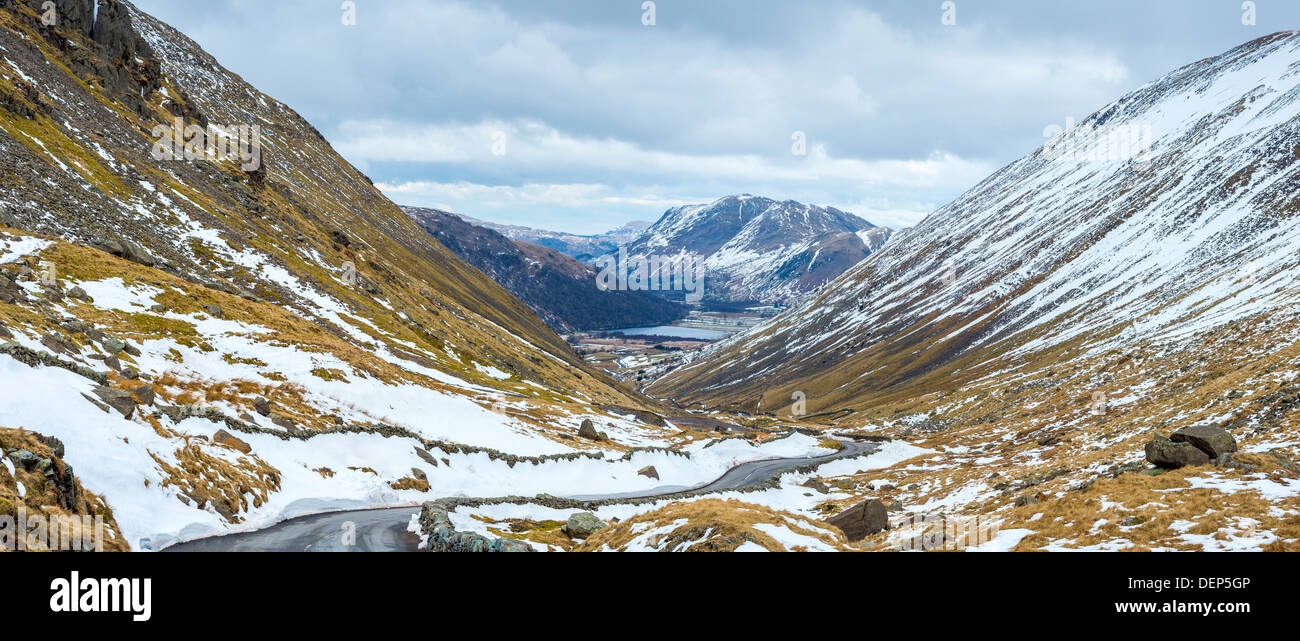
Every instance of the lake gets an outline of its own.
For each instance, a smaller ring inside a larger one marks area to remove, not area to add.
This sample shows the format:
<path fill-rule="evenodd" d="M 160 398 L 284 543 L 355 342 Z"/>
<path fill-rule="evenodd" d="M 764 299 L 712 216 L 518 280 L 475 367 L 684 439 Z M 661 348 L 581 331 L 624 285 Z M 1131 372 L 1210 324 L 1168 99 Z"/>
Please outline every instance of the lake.
<path fill-rule="evenodd" d="M 719 331 L 686 327 L 670 326 L 657 326 L 655 327 L 648 327 L 612 330 L 607 330 L 611 333 L 617 332 L 627 336 L 659 336 L 703 340 L 719 340 L 727 337 L 732 334 Z"/>

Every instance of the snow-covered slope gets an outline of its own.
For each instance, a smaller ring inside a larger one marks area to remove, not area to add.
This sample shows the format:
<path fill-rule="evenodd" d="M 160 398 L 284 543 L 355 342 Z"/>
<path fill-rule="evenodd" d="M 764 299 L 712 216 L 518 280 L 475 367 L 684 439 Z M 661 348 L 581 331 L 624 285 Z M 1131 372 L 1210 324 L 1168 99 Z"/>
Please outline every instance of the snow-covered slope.
<path fill-rule="evenodd" d="M 692 366 L 669 376 L 654 389 L 661 394 L 683 393 L 694 400 L 751 398 L 779 386 L 787 402 L 791 391 L 811 387 L 826 388 L 821 405 L 858 404 L 877 392 L 968 357 L 981 360 L 1014 358 L 1078 340 L 1078 349 L 1097 349 L 1133 341 L 1176 338 L 1257 313 L 1294 311 L 1300 289 L 1300 220 L 1296 218 L 1297 161 L 1300 152 L 1300 36 L 1282 32 L 1174 72 L 1099 110 L 1071 133 L 1003 169 L 905 233 L 799 307 L 748 334 L 718 346 Z M 1093 152 L 1085 145 L 1092 139 L 1108 139 L 1110 134 L 1152 144 L 1141 154 Z"/>
<path fill-rule="evenodd" d="M 632 256 L 693 254 L 705 259 L 707 298 L 739 302 L 788 303 L 798 299 L 845 271 L 885 244 L 892 230 L 876 227 L 857 216 L 828 207 L 742 195 L 724 198 L 707 205 L 692 205 L 671 209 L 627 249 Z"/>
<path fill-rule="evenodd" d="M 31 430 L 67 444 L 66 458 L 87 490 L 103 497 L 131 547 L 267 524 L 295 512 L 332 507 L 407 504 L 476 488 L 521 491 L 527 478 L 501 457 L 663 445 L 678 430 L 621 418 L 654 416 L 656 406 L 590 368 L 524 304 L 433 239 L 342 158 L 304 118 L 225 69 L 187 37 L 121 0 L 97 0 L 95 13 L 84 0 L 60 0 L 58 26 L 44 25 L 34 3 L 0 2 L 0 428 Z M 260 163 L 251 166 L 199 150 L 195 157 L 159 157 L 157 136 L 179 118 L 185 126 L 259 127 Z M 600 442 L 575 438 L 585 417 L 610 437 Z M 0 467 L 0 483 L 8 487 L 14 474 Z"/>
<path fill-rule="evenodd" d="M 804 420 L 904 440 L 931 452 L 897 467 L 823 478 L 854 490 L 841 509 L 869 497 L 903 506 L 910 524 L 927 515 L 996 524 L 1002 531 L 989 545 L 1027 550 L 1295 550 L 1300 542 L 1295 520 L 1300 500 L 1300 236 L 1300 32 L 1272 34 L 1176 71 L 1100 109 L 1069 135 L 1002 169 L 786 314 L 715 348 L 651 386 L 649 392 L 687 402 L 788 416 L 807 412 Z M 1192 426 L 1227 431 L 1237 452 L 1174 470 L 1152 468 L 1145 446 Z M 1140 141 L 1137 154 L 1091 150 L 1087 143 L 1112 136 Z M 900 527 L 870 539 L 877 550 L 907 546 L 910 528 Z"/>

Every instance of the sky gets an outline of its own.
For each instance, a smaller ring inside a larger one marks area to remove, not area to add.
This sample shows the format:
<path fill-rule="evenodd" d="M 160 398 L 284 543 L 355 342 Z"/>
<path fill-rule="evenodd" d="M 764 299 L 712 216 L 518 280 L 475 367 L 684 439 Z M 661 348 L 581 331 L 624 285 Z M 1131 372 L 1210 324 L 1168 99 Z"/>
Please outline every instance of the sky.
<path fill-rule="evenodd" d="M 1079 120 L 1144 84 L 1175 69 L 1272 32 L 1300 27 L 1300 2 L 1289 0 L 849 0 L 471 0 L 134 0 L 135 5 L 179 29 L 256 87 L 291 106 L 318 127 L 337 149 L 399 204 L 435 207 L 491 221 L 586 234 L 600 233 L 633 220 L 655 221 L 669 208 L 744 193 L 838 207 L 882 226 L 909 227 L 998 169 L 1044 144 L 1046 129 Z"/>

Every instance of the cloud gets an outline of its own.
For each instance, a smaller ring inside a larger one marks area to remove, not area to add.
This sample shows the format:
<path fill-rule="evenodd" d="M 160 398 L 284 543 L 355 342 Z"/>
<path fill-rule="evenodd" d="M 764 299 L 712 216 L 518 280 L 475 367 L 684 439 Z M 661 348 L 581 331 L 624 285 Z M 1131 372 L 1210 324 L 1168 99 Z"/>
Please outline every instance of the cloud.
<path fill-rule="evenodd" d="M 642 26 L 640 3 L 577 0 L 539 3 L 535 0 L 358 2 L 357 26 L 342 26 L 337 3 L 297 0 L 137 0 L 138 5 L 183 29 L 226 65 L 313 120 L 345 156 L 387 185 L 426 185 L 431 194 L 446 192 L 464 214 L 536 218 L 554 214 L 570 225 L 580 206 L 591 206 L 588 218 L 655 218 L 660 204 L 746 192 L 810 202 L 860 204 L 863 216 L 909 221 L 921 207 L 948 202 L 997 168 L 1040 146 L 1045 126 L 1083 117 L 1141 83 L 1183 64 L 1263 33 L 1243 31 L 1237 15 L 1204 3 L 1152 0 L 1137 7 L 1119 0 L 1035 5 L 999 0 L 960 4 L 958 27 L 942 26 L 938 5 L 897 0 L 791 3 L 774 0 L 659 1 L 657 27 Z M 594 186 L 551 199 L 539 195 L 541 186 Z M 791 137 L 798 131 L 807 136 L 807 156 L 791 155 Z M 1269 13 L 1279 20 L 1300 16 L 1300 9 L 1279 6 Z M 504 135 L 504 154 L 493 153 L 497 133 Z M 417 193 L 393 191 L 396 199 Z"/>

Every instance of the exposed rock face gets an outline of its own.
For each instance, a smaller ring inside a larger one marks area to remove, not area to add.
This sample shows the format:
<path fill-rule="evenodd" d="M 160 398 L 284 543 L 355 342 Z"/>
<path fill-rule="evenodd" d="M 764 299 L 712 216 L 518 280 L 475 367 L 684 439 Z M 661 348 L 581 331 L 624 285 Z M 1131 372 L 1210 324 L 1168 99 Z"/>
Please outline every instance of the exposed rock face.
<path fill-rule="evenodd" d="M 564 533 L 570 537 L 576 539 L 585 539 L 606 526 L 606 524 L 593 514 L 586 512 L 582 512 L 570 516 L 565 525 L 561 528 Z"/>
<path fill-rule="evenodd" d="M 656 468 L 653 466 L 648 466 L 638 471 L 638 474 L 646 477 L 656 479 L 654 480 L 659 480 L 660 478 Z"/>
<path fill-rule="evenodd" d="M 68 29 L 80 32 L 83 36 L 90 37 L 93 31 L 95 14 L 95 0 L 57 0 L 56 4 L 60 25 Z M 34 4 L 41 5 L 41 1 Z"/>
<path fill-rule="evenodd" d="M 1150 463 L 1165 469 L 1175 469 L 1187 466 L 1206 465 L 1210 460 L 1207 454 L 1189 443 L 1183 442 L 1175 442 L 1163 436 L 1157 435 L 1145 447 L 1146 458 Z"/>
<path fill-rule="evenodd" d="M 1178 443 L 1189 443 L 1204 452 L 1211 459 L 1217 459 L 1226 454 L 1237 451 L 1237 445 L 1232 435 L 1224 429 L 1208 425 L 1201 425 L 1181 429 L 1171 434 L 1171 441 Z"/>
<path fill-rule="evenodd" d="M 886 507 L 880 499 L 869 499 L 828 520 L 829 524 L 836 526 L 844 532 L 849 541 L 859 541 L 872 534 L 887 530 L 889 526 L 889 522 Z"/>

